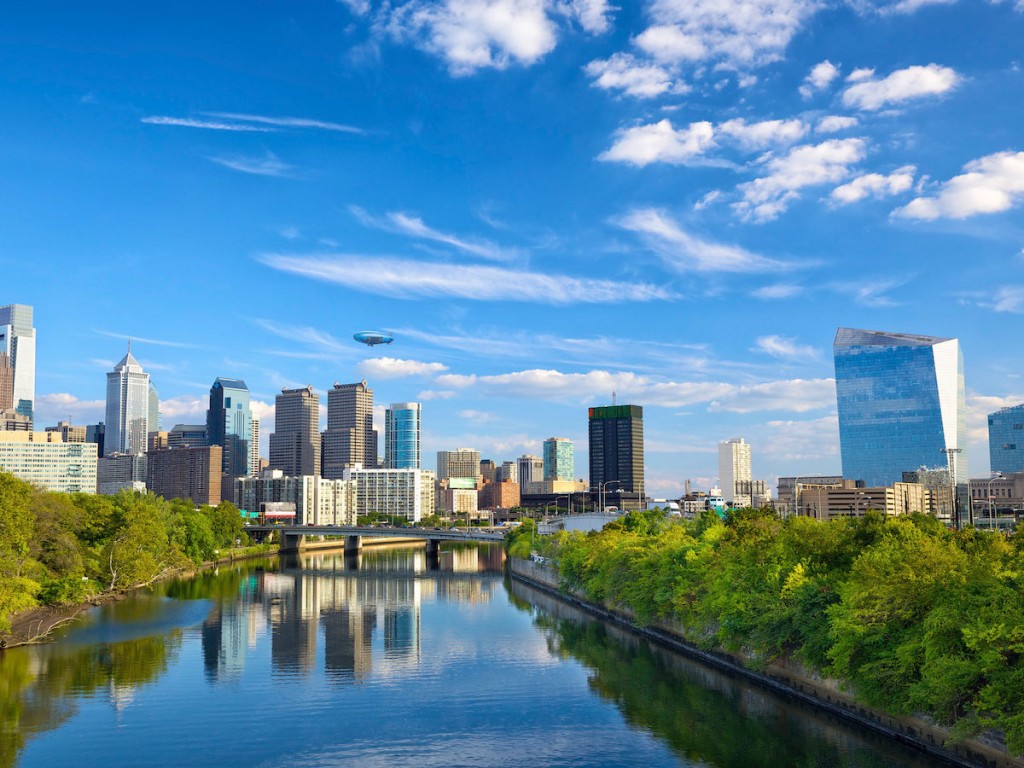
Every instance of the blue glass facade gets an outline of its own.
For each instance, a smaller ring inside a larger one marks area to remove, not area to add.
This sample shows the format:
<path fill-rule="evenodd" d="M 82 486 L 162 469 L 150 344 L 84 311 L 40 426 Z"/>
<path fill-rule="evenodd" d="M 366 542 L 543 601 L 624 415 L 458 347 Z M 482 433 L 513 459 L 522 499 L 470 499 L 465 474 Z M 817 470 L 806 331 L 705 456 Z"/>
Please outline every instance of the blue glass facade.
<path fill-rule="evenodd" d="M 544 480 L 570 481 L 574 479 L 575 469 L 574 463 L 575 454 L 573 442 L 566 438 L 548 438 L 543 444 Z"/>
<path fill-rule="evenodd" d="M 252 436 L 252 416 L 249 392 L 244 381 L 224 378 L 217 378 L 211 388 L 209 409 L 207 413 L 207 435 L 209 444 L 223 446 L 223 473 L 231 476 L 242 477 L 250 475 L 250 444 Z"/>
<path fill-rule="evenodd" d="M 991 471 L 1005 473 L 1024 472 L 1024 404 L 1002 409 L 988 416 L 988 423 L 990 466 Z"/>
<path fill-rule="evenodd" d="M 950 461 L 958 483 L 967 481 L 967 460 L 965 450 L 965 393 L 962 357 L 957 340 L 914 335 L 839 328 L 834 345 L 835 372 L 843 477 L 852 480 L 863 480 L 869 486 L 887 485 L 902 480 L 902 473 L 924 467 L 947 466 Z"/>
<path fill-rule="evenodd" d="M 395 469 L 420 469 L 420 403 L 395 403 L 385 411 L 385 467 Z"/>

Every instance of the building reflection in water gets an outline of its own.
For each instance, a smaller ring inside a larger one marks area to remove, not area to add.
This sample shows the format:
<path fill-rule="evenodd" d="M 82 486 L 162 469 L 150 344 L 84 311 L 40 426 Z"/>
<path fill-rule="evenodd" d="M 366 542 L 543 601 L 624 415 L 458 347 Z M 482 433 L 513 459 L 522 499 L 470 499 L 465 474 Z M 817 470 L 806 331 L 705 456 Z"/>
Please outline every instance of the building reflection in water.
<path fill-rule="evenodd" d="M 504 554 L 499 547 L 461 547 L 432 558 L 420 549 L 378 548 L 354 556 L 332 551 L 281 558 L 279 571 L 258 570 L 241 578 L 238 595 L 226 596 L 203 623 L 202 639 L 205 673 L 210 682 L 231 682 L 241 677 L 248 652 L 256 646 L 258 638 L 270 632 L 271 674 L 291 677 L 311 675 L 317 664 L 319 646 L 323 648 L 322 663 L 328 679 L 339 684 L 362 683 L 372 671 L 385 676 L 418 666 L 421 660 L 421 605 L 438 600 L 473 603 L 490 601 L 493 582 L 472 578 L 479 573 L 502 571 Z"/>

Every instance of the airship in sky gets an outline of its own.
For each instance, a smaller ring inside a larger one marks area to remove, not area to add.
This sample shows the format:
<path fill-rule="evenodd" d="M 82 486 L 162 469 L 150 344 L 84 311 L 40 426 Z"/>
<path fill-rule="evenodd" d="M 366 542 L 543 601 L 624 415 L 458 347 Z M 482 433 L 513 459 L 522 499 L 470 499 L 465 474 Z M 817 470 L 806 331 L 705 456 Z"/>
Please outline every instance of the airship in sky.
<path fill-rule="evenodd" d="M 354 334 L 353 339 L 370 347 L 381 344 L 391 344 L 394 339 L 391 334 L 379 331 L 362 331 Z"/>

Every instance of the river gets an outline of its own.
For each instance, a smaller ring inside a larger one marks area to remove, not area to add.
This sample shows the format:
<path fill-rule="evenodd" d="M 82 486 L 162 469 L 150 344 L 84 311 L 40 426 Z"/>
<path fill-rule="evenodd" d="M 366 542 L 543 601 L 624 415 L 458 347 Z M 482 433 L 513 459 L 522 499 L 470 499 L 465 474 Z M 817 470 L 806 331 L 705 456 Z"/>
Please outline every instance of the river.
<path fill-rule="evenodd" d="M 0 653 L 0 768 L 196 766 L 229 767 L 428 766 L 658 766 L 874 768 L 935 766 L 935 760 L 657 647 L 504 577 L 500 549 L 468 546 L 444 551 L 432 562 L 421 549 L 367 549 L 357 558 L 334 551 L 239 564 L 135 593 L 125 600 L 93 609 L 54 643 Z"/>

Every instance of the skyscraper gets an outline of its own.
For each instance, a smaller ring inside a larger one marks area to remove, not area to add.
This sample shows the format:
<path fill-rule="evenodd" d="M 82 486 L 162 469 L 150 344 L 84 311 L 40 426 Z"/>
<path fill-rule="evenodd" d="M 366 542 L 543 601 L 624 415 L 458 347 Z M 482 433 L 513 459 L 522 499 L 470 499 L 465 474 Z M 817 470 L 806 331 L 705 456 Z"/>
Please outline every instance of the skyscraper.
<path fill-rule="evenodd" d="M 834 344 L 835 371 L 843 477 L 850 480 L 862 480 L 871 488 L 901 481 L 903 472 L 940 463 L 948 466 L 958 485 L 967 483 L 964 368 L 958 340 L 909 334 L 838 328 Z"/>
<path fill-rule="evenodd" d="M 543 459 L 544 475 L 543 480 L 574 480 L 575 469 L 574 456 L 574 443 L 567 438 L 551 437 L 543 442 Z"/>
<path fill-rule="evenodd" d="M 991 472 L 1007 473 L 1024 472 L 1024 404 L 1004 408 L 988 416 L 988 427 L 990 462 Z"/>
<path fill-rule="evenodd" d="M 621 507 L 624 502 L 636 503 L 643 494 L 644 473 L 643 406 L 631 405 L 613 405 L 589 408 L 589 437 L 590 483 L 592 493 L 603 493 L 607 505 L 610 496 Z"/>
<path fill-rule="evenodd" d="M 146 453 L 149 428 L 150 381 L 149 376 L 130 352 L 130 342 L 128 351 L 112 372 L 107 373 L 107 386 L 105 422 L 104 455 L 116 453 L 137 454 Z"/>
<path fill-rule="evenodd" d="M 401 469 L 409 468 L 420 469 L 420 455 L 421 404 L 413 402 L 407 403 L 394 403 L 385 412 L 385 442 L 384 463 L 386 468 Z"/>
<path fill-rule="evenodd" d="M 542 458 L 529 454 L 525 454 L 518 458 L 518 476 L 521 487 L 525 489 L 528 483 L 542 481 L 544 478 L 544 463 Z"/>
<path fill-rule="evenodd" d="M 260 467 L 260 423 L 259 418 L 253 415 L 251 419 L 251 428 L 249 467 L 248 475 L 252 477 L 259 475 Z"/>
<path fill-rule="evenodd" d="M 327 429 L 323 432 L 323 476 L 333 480 L 343 478 L 344 469 L 358 464 L 367 469 L 377 468 L 377 434 L 373 427 L 373 391 L 364 380 L 357 383 L 344 385 L 336 383 L 328 393 Z"/>
<path fill-rule="evenodd" d="M 14 304 L 0 307 L 0 354 L 6 356 L 6 360 L 0 362 L 0 368 L 11 368 L 11 395 L 10 402 L 0 401 L 0 411 L 13 408 L 23 415 L 33 418 L 35 391 L 36 330 L 33 326 L 33 308 L 27 305 Z M 0 398 L 5 387 L 0 386 Z"/>
<path fill-rule="evenodd" d="M 159 416 L 159 395 L 154 383 L 150 379 L 148 393 L 148 431 L 155 432 L 159 430 L 160 421 Z"/>
<path fill-rule="evenodd" d="M 244 380 L 217 378 L 211 387 L 207 415 L 207 438 L 209 445 L 218 445 L 222 447 L 222 474 L 233 477 L 250 476 L 250 442 L 252 438 L 252 417 L 249 392 Z"/>
<path fill-rule="evenodd" d="M 460 448 L 453 451 L 437 451 L 437 477 L 439 481 L 455 478 L 479 480 L 481 477 L 480 454 L 478 450 L 466 448 Z"/>
<path fill-rule="evenodd" d="M 719 443 L 719 477 L 720 485 L 725 502 L 740 507 L 747 507 L 751 505 L 751 484 L 752 478 L 750 445 L 745 442 L 743 438 L 733 438 Z"/>
<path fill-rule="evenodd" d="M 282 393 L 275 398 L 275 432 L 270 435 L 270 451 L 269 466 L 273 469 L 280 469 L 288 476 L 321 475 L 319 421 L 319 397 L 315 394 L 312 386 L 296 389 L 282 389 Z"/>

